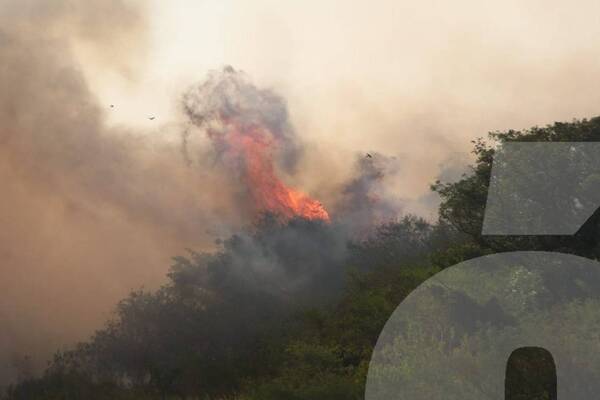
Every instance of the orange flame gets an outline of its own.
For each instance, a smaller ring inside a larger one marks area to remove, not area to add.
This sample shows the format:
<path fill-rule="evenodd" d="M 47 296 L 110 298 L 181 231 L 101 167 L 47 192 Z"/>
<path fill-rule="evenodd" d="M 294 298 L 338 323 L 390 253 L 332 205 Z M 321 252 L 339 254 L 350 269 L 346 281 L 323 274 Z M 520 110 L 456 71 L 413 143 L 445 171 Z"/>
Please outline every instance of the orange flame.
<path fill-rule="evenodd" d="M 329 214 L 321 203 L 298 190 L 289 187 L 278 178 L 274 169 L 273 156 L 273 151 L 277 144 L 267 130 L 259 126 L 243 127 L 231 122 L 224 124 L 229 128 L 222 139 L 227 143 L 229 155 L 243 163 L 242 167 L 244 171 L 243 178 L 246 182 L 251 196 L 258 210 L 271 212 L 286 219 L 298 217 L 314 220 L 330 221 Z"/>

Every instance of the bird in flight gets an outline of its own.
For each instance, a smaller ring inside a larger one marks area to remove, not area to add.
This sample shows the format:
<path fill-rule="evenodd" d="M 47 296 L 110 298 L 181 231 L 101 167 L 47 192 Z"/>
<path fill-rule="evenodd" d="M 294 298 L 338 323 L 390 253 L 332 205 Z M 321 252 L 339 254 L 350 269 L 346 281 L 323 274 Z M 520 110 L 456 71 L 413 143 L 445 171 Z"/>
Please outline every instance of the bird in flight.
<path fill-rule="evenodd" d="M 153 120 L 156 118 L 153 116 L 148 118 L 148 119 L 152 121 Z"/>
<path fill-rule="evenodd" d="M 366 158 L 372 158 L 372 155 L 368 153 L 366 153 Z"/>
<path fill-rule="evenodd" d="M 114 108 L 114 104 L 110 104 L 110 108 Z"/>

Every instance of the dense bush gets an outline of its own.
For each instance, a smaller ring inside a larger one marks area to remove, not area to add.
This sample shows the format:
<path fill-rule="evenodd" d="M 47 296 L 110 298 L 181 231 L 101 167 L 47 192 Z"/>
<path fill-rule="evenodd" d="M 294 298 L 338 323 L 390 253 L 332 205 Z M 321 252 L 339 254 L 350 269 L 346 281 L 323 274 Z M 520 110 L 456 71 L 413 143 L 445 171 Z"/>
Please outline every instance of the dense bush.
<path fill-rule="evenodd" d="M 364 396 L 364 386 L 369 360 L 380 331 L 394 309 L 417 286 L 438 271 L 464 260 L 495 252 L 524 249 L 569 252 L 596 259 L 600 253 L 598 215 L 593 216 L 574 237 L 484 237 L 480 235 L 493 154 L 504 141 L 600 141 L 600 118 L 525 130 L 491 134 L 489 141 L 474 141 L 475 165 L 457 182 L 437 182 L 432 187 L 442 198 L 438 222 L 431 224 L 413 216 L 386 223 L 361 240 L 345 235 L 337 225 L 296 219 L 284 225 L 268 215 L 252 228 L 221 243 L 217 252 L 176 257 L 166 284 L 156 292 L 136 291 L 119 303 L 111 320 L 88 341 L 67 352 L 57 354 L 42 377 L 23 379 L 6 390 L 5 400 L 175 399 L 214 398 L 316 400 L 359 399 Z M 578 315 L 592 312 L 592 305 L 573 302 L 563 309 L 565 324 L 574 323 Z M 476 335 L 457 346 L 456 358 L 462 358 L 461 348 L 490 338 Z M 411 356 L 426 361 L 428 356 L 417 349 L 411 350 Z M 510 331 L 499 328 L 497 335 L 509 335 Z M 547 375 L 539 374 L 539 382 L 547 380 Z"/>

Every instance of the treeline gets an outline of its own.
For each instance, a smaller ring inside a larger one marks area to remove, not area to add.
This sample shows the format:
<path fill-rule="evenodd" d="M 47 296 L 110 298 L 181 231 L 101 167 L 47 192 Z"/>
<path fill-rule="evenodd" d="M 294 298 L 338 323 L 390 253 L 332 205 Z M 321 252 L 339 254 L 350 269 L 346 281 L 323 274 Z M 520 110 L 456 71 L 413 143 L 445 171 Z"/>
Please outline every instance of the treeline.
<path fill-rule="evenodd" d="M 221 243 L 219 251 L 175 258 L 165 285 L 155 292 L 135 291 L 118 304 L 112 319 L 86 342 L 69 351 L 57 353 L 41 377 L 26 376 L 6 390 L 3 400 L 188 399 L 333 400 L 362 399 L 369 360 L 381 329 L 399 303 L 420 284 L 441 270 L 465 260 L 487 254 L 517 250 L 561 251 L 598 260 L 600 232 L 597 212 L 575 236 L 550 236 L 494 237 L 480 235 L 494 152 L 506 141 L 600 141 L 600 119 L 594 118 L 527 130 L 492 133 L 489 140 L 474 141 L 475 161 L 470 171 L 455 183 L 436 182 L 431 188 L 442 197 L 438 221 L 432 224 L 413 216 L 379 226 L 366 238 L 354 241 L 339 225 L 297 219 L 284 224 L 267 215 L 252 228 Z M 530 398 L 542 400 L 552 398 L 539 384 Z M 548 381 L 547 374 L 543 368 L 537 368 L 537 383 Z M 466 298 L 472 307 L 481 307 L 483 316 L 488 306 Z"/>

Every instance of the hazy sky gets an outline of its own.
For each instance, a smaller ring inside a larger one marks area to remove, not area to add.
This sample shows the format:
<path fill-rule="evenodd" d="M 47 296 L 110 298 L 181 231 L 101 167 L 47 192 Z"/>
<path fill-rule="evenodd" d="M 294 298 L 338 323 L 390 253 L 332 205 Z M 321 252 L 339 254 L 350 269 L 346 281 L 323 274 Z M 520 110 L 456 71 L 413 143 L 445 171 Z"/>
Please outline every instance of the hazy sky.
<path fill-rule="evenodd" d="M 439 165 L 469 150 L 469 141 L 492 130 L 518 128 L 595 115 L 599 102 L 600 5 L 597 1 L 580 1 L 574 4 L 561 1 L 402 1 L 277 1 L 177 0 L 166 2 L 156 0 L 146 4 L 149 19 L 147 44 L 143 56 L 124 75 L 83 58 L 83 65 L 93 87 L 104 103 L 118 102 L 119 110 L 111 116 L 110 122 L 139 125 L 154 134 L 169 135 L 144 118 L 147 114 L 157 115 L 162 122 L 177 119 L 177 98 L 188 85 L 202 79 L 208 70 L 229 64 L 248 73 L 258 84 L 272 87 L 287 98 L 293 119 L 301 135 L 318 147 L 305 158 L 308 177 L 315 158 L 328 157 L 344 175 L 344 166 L 353 151 L 377 151 L 402 157 L 404 167 L 398 191 L 401 196 L 416 198 L 436 176 Z M 310 186 L 324 185 L 311 179 Z M 416 203 L 415 210 L 423 212 Z"/>

